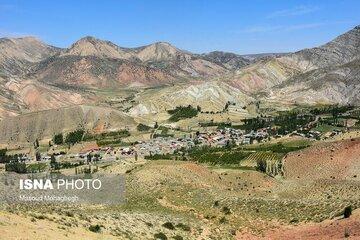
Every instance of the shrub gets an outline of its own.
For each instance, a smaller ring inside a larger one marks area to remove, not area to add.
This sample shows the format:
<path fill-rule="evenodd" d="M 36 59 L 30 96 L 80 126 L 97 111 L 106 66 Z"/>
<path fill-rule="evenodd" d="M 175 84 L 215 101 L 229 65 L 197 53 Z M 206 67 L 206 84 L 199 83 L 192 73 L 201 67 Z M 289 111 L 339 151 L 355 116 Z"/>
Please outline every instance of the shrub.
<path fill-rule="evenodd" d="M 36 218 L 40 220 L 42 220 L 46 218 L 44 215 L 35 215 L 35 219 Z"/>
<path fill-rule="evenodd" d="M 69 211 L 66 211 L 65 215 L 66 213 L 66 216 L 70 217 L 74 217 L 74 213 Z"/>
<path fill-rule="evenodd" d="M 175 229 L 174 225 L 170 222 L 167 222 L 162 225 L 162 226 L 170 230 L 174 230 Z"/>
<path fill-rule="evenodd" d="M 137 125 L 137 130 L 141 132 L 142 132 L 148 131 L 152 128 L 144 124 L 141 123 Z"/>
<path fill-rule="evenodd" d="M 222 212 L 227 215 L 231 214 L 231 211 L 229 207 L 224 206 L 222 209 Z"/>
<path fill-rule="evenodd" d="M 7 149 L 6 148 L 4 149 L 0 149 L 0 163 L 2 163 L 6 162 L 6 155 Z"/>
<path fill-rule="evenodd" d="M 125 129 L 122 130 L 114 131 L 99 133 L 101 134 L 92 134 L 88 133 L 83 136 L 82 140 L 85 141 L 92 141 L 96 140 L 97 144 L 100 146 L 117 145 L 121 144 L 121 145 L 125 144 L 122 140 L 122 138 L 127 137 L 131 135 L 129 131 Z"/>
<path fill-rule="evenodd" d="M 153 227 L 153 224 L 149 222 L 145 222 L 145 224 L 149 227 Z"/>
<path fill-rule="evenodd" d="M 350 206 L 346 206 L 348 207 L 345 207 L 343 215 L 344 215 L 344 218 L 349 218 L 351 216 L 352 212 L 352 207 Z"/>
<path fill-rule="evenodd" d="M 267 164 L 265 159 L 259 159 L 257 160 L 257 164 L 256 168 L 257 170 L 262 172 L 266 172 L 266 170 Z"/>
<path fill-rule="evenodd" d="M 101 226 L 97 224 L 95 225 L 91 225 L 89 228 L 90 231 L 95 232 L 97 233 L 101 231 Z"/>
<path fill-rule="evenodd" d="M 224 224 L 228 222 L 226 218 L 224 217 L 222 217 L 219 221 L 220 224 Z"/>
<path fill-rule="evenodd" d="M 166 235 L 163 233 L 162 232 L 154 234 L 155 239 L 166 240 L 168 239 Z"/>
<path fill-rule="evenodd" d="M 347 228 L 345 228 L 344 235 L 345 239 L 346 238 L 350 237 L 350 230 Z"/>
<path fill-rule="evenodd" d="M 182 223 L 179 223 L 175 226 L 178 228 L 183 229 L 181 230 L 186 231 L 190 232 L 191 229 L 190 226 L 187 225 Z"/>

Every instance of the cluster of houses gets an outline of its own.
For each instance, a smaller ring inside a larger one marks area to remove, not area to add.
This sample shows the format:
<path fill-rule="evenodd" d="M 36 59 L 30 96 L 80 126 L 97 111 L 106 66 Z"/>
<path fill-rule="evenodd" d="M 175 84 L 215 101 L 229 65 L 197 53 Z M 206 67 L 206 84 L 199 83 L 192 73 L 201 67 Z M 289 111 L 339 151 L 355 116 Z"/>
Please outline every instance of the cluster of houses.
<path fill-rule="evenodd" d="M 195 146 L 194 139 L 187 137 L 182 138 L 166 137 L 160 137 L 152 139 L 148 141 L 144 141 L 139 143 L 134 146 L 135 151 L 140 155 L 147 156 L 145 155 L 154 154 L 172 154 L 176 150 L 184 148 L 187 149 Z"/>
<path fill-rule="evenodd" d="M 268 128 L 259 129 L 256 131 L 245 132 L 244 130 L 236 129 L 229 127 L 222 129 L 215 129 L 212 131 L 201 132 L 188 136 L 177 138 L 169 136 L 167 137 L 158 137 L 150 139 L 146 141 L 140 141 L 130 146 L 118 147 L 96 147 L 74 154 L 67 154 L 63 152 L 54 153 L 56 160 L 71 159 L 75 161 L 82 160 L 85 162 L 91 162 L 103 160 L 115 160 L 120 157 L 122 158 L 138 156 L 146 156 L 158 154 L 172 154 L 176 151 L 193 148 L 195 146 L 202 146 L 223 147 L 229 145 L 241 145 L 252 144 L 258 142 L 262 142 L 270 140 L 270 135 L 268 132 L 272 130 Z M 321 133 L 317 131 L 304 131 L 299 130 L 294 131 L 289 135 L 318 139 L 320 138 Z M 16 156 L 19 162 L 26 162 L 35 161 L 30 154 L 23 154 Z M 41 161 L 50 161 L 52 156 L 46 153 L 41 155 Z M 327 137 L 335 136 L 342 132 L 339 130 L 332 130 Z M 272 136 L 273 138 L 281 137 L 281 135 Z"/>
<path fill-rule="evenodd" d="M 263 139 L 267 137 L 267 133 L 262 130 L 255 132 L 253 131 L 247 134 L 242 130 L 230 128 L 225 128 L 203 133 L 197 132 L 193 137 L 187 136 L 178 138 L 172 137 L 159 137 L 150 139 L 146 141 L 140 141 L 133 145 L 121 147 L 96 147 L 77 153 L 71 154 L 67 154 L 64 152 L 58 152 L 54 153 L 55 157 L 57 161 L 68 159 L 68 160 L 90 162 L 104 160 L 104 161 L 115 160 L 120 157 L 122 158 L 138 156 L 145 156 L 159 154 L 173 154 L 176 150 L 189 149 L 197 145 L 217 146 L 220 147 L 225 146 L 228 144 L 234 144 L 238 145 L 245 144 L 251 144 L 254 139 Z M 27 154 L 19 156 L 19 161 L 33 161 L 32 157 Z M 41 161 L 51 161 L 51 154 L 45 153 L 41 155 Z"/>
<path fill-rule="evenodd" d="M 303 133 L 298 131 L 294 131 L 289 135 L 292 136 L 299 136 L 309 138 L 315 139 L 319 139 L 321 135 L 321 132 L 317 131 L 309 131 L 305 133 Z"/>
<path fill-rule="evenodd" d="M 220 129 L 213 132 L 207 133 L 201 133 L 197 134 L 196 139 L 200 144 L 212 146 L 225 146 L 229 144 L 241 145 L 244 144 L 251 144 L 255 141 L 262 141 L 267 139 L 269 135 L 267 132 L 267 129 L 260 129 L 257 131 L 252 131 L 246 134 L 244 130 L 229 128 L 223 128 L 225 129 Z"/>

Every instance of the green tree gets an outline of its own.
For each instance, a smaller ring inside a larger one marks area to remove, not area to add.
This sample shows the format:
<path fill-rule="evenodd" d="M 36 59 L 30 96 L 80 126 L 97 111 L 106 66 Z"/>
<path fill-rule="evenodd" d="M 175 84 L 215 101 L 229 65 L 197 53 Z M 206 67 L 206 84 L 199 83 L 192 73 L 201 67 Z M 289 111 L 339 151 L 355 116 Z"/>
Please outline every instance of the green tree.
<path fill-rule="evenodd" d="M 138 159 L 138 154 L 135 150 L 135 161 L 139 160 Z"/>
<path fill-rule="evenodd" d="M 171 116 L 169 119 L 170 121 L 175 122 L 176 122 L 182 119 L 191 118 L 197 116 L 198 112 L 197 108 L 195 108 L 190 105 L 186 106 L 188 107 L 180 106 L 179 106 L 172 110 L 168 110 L 168 113 L 172 115 Z"/>
<path fill-rule="evenodd" d="M 142 132 L 148 131 L 152 128 L 144 124 L 141 123 L 137 125 L 137 130 L 141 132 Z"/>
<path fill-rule="evenodd" d="M 26 173 L 27 171 L 26 164 L 24 162 L 12 161 L 14 162 L 6 163 L 5 166 L 5 171 L 11 172 L 22 173 Z"/>
<path fill-rule="evenodd" d="M 36 159 L 36 161 L 41 161 L 41 155 L 39 151 L 36 151 L 35 155 Z"/>
<path fill-rule="evenodd" d="M 37 148 L 39 147 L 39 140 L 37 138 L 34 143 L 34 147 Z"/>
<path fill-rule="evenodd" d="M 51 155 L 50 166 L 52 170 L 59 170 L 60 168 L 60 164 L 57 162 L 54 154 Z"/>
<path fill-rule="evenodd" d="M 59 145 L 63 144 L 64 140 L 63 134 L 61 133 L 57 134 L 56 134 L 53 139 L 54 143 L 54 144 Z"/>
<path fill-rule="evenodd" d="M 99 154 L 95 154 L 94 157 L 94 161 L 97 162 L 100 160 L 100 155 Z"/>
<path fill-rule="evenodd" d="M 67 134 L 65 141 L 66 143 L 70 145 L 74 145 L 76 143 L 81 142 L 84 134 L 85 133 L 84 130 L 80 129 L 78 130 L 76 130 Z"/>
<path fill-rule="evenodd" d="M 267 164 L 266 160 L 264 159 L 259 159 L 257 160 L 257 164 L 256 168 L 257 170 L 265 173 L 266 172 Z"/>
<path fill-rule="evenodd" d="M 0 163 L 4 163 L 7 162 L 7 154 L 6 156 L 7 149 L 6 148 L 4 149 L 0 149 Z"/>
<path fill-rule="evenodd" d="M 92 158 L 91 154 L 88 154 L 87 157 L 87 163 L 90 163 L 92 159 Z"/>

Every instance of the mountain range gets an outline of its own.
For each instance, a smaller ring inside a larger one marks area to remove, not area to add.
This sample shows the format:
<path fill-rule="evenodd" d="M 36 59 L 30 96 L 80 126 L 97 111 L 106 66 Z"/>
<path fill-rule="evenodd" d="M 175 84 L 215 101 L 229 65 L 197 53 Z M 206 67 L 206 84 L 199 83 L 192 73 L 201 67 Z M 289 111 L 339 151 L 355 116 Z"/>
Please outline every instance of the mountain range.
<path fill-rule="evenodd" d="M 11 38 L 0 38 L 0 119 L 31 112 L 86 104 L 95 105 L 103 105 L 102 98 L 97 91 L 117 91 L 126 90 L 138 92 L 135 103 L 128 106 L 127 111 L 134 115 L 160 112 L 182 102 L 211 108 L 209 102 L 218 109 L 228 101 L 233 101 L 244 107 L 251 102 L 258 101 L 290 105 L 303 104 L 307 105 L 316 104 L 360 104 L 359 60 L 360 56 L 360 25 L 321 46 L 290 53 L 276 53 L 243 55 L 218 51 L 202 54 L 198 54 L 183 50 L 165 42 L 159 42 L 136 48 L 121 47 L 111 42 L 98 39 L 90 36 L 82 38 L 67 48 L 60 48 L 49 45 L 34 37 Z M 151 97 L 147 89 L 152 89 Z"/>

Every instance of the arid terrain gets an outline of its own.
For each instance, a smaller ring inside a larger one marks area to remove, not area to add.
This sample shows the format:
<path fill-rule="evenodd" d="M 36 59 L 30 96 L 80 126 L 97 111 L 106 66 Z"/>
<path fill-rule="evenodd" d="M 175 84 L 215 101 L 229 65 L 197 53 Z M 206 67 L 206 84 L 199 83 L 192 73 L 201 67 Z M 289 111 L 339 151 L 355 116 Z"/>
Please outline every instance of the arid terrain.
<path fill-rule="evenodd" d="M 310 177 L 311 171 L 298 169 L 306 163 L 300 162 L 295 165 L 291 163 L 292 155 L 302 154 L 298 161 L 310 161 L 307 159 L 317 159 L 318 151 L 328 151 L 328 146 L 321 144 L 306 150 L 295 151 L 285 158 L 285 173 L 283 178 L 273 177 L 255 170 L 238 168 L 229 168 L 189 162 L 164 160 L 150 161 L 128 159 L 99 167 L 101 172 L 126 174 L 126 203 L 118 206 L 83 206 L 79 208 L 54 206 L 20 205 L 5 205 L 2 209 L 1 233 L 7 239 L 16 239 L 21 236 L 25 239 L 30 239 L 32 235 L 37 239 L 53 238 L 62 239 L 84 238 L 91 239 L 150 239 L 162 232 L 169 238 L 176 237 L 183 239 L 286 239 L 290 238 L 301 239 L 341 239 L 348 233 L 351 239 L 357 239 L 359 235 L 359 215 L 357 209 L 348 219 L 343 219 L 342 213 L 345 207 L 350 206 L 357 208 L 360 204 L 360 185 L 357 177 L 342 178 L 335 174 L 340 167 L 335 164 L 325 164 L 326 168 L 317 171 L 323 174 Z M 345 140 L 345 142 L 336 142 L 331 144 L 331 149 L 344 145 L 351 149 L 337 148 L 333 154 L 339 155 L 346 154 L 350 158 L 357 158 L 360 147 L 358 141 Z M 89 232 L 89 227 L 97 224 L 101 225 L 101 233 Z M 344 164 L 349 168 L 357 167 L 355 161 L 352 165 Z M 316 169 L 310 165 L 310 170 Z"/>
<path fill-rule="evenodd" d="M 0 38 L 0 178 L 10 172 L 22 176 L 39 173 L 72 175 L 91 178 L 106 175 L 125 176 L 125 202 L 117 204 L 58 204 L 14 203 L 7 200 L 7 181 L 0 182 L 0 239 L 285 239 L 360 239 L 360 83 L 359 79 L 360 47 L 360 27 L 358 26 L 323 45 L 290 53 L 279 53 L 243 55 L 218 51 L 201 54 L 192 53 L 164 42 L 131 48 L 120 47 L 114 43 L 89 36 L 80 39 L 67 48 L 53 47 L 34 37 Z"/>

